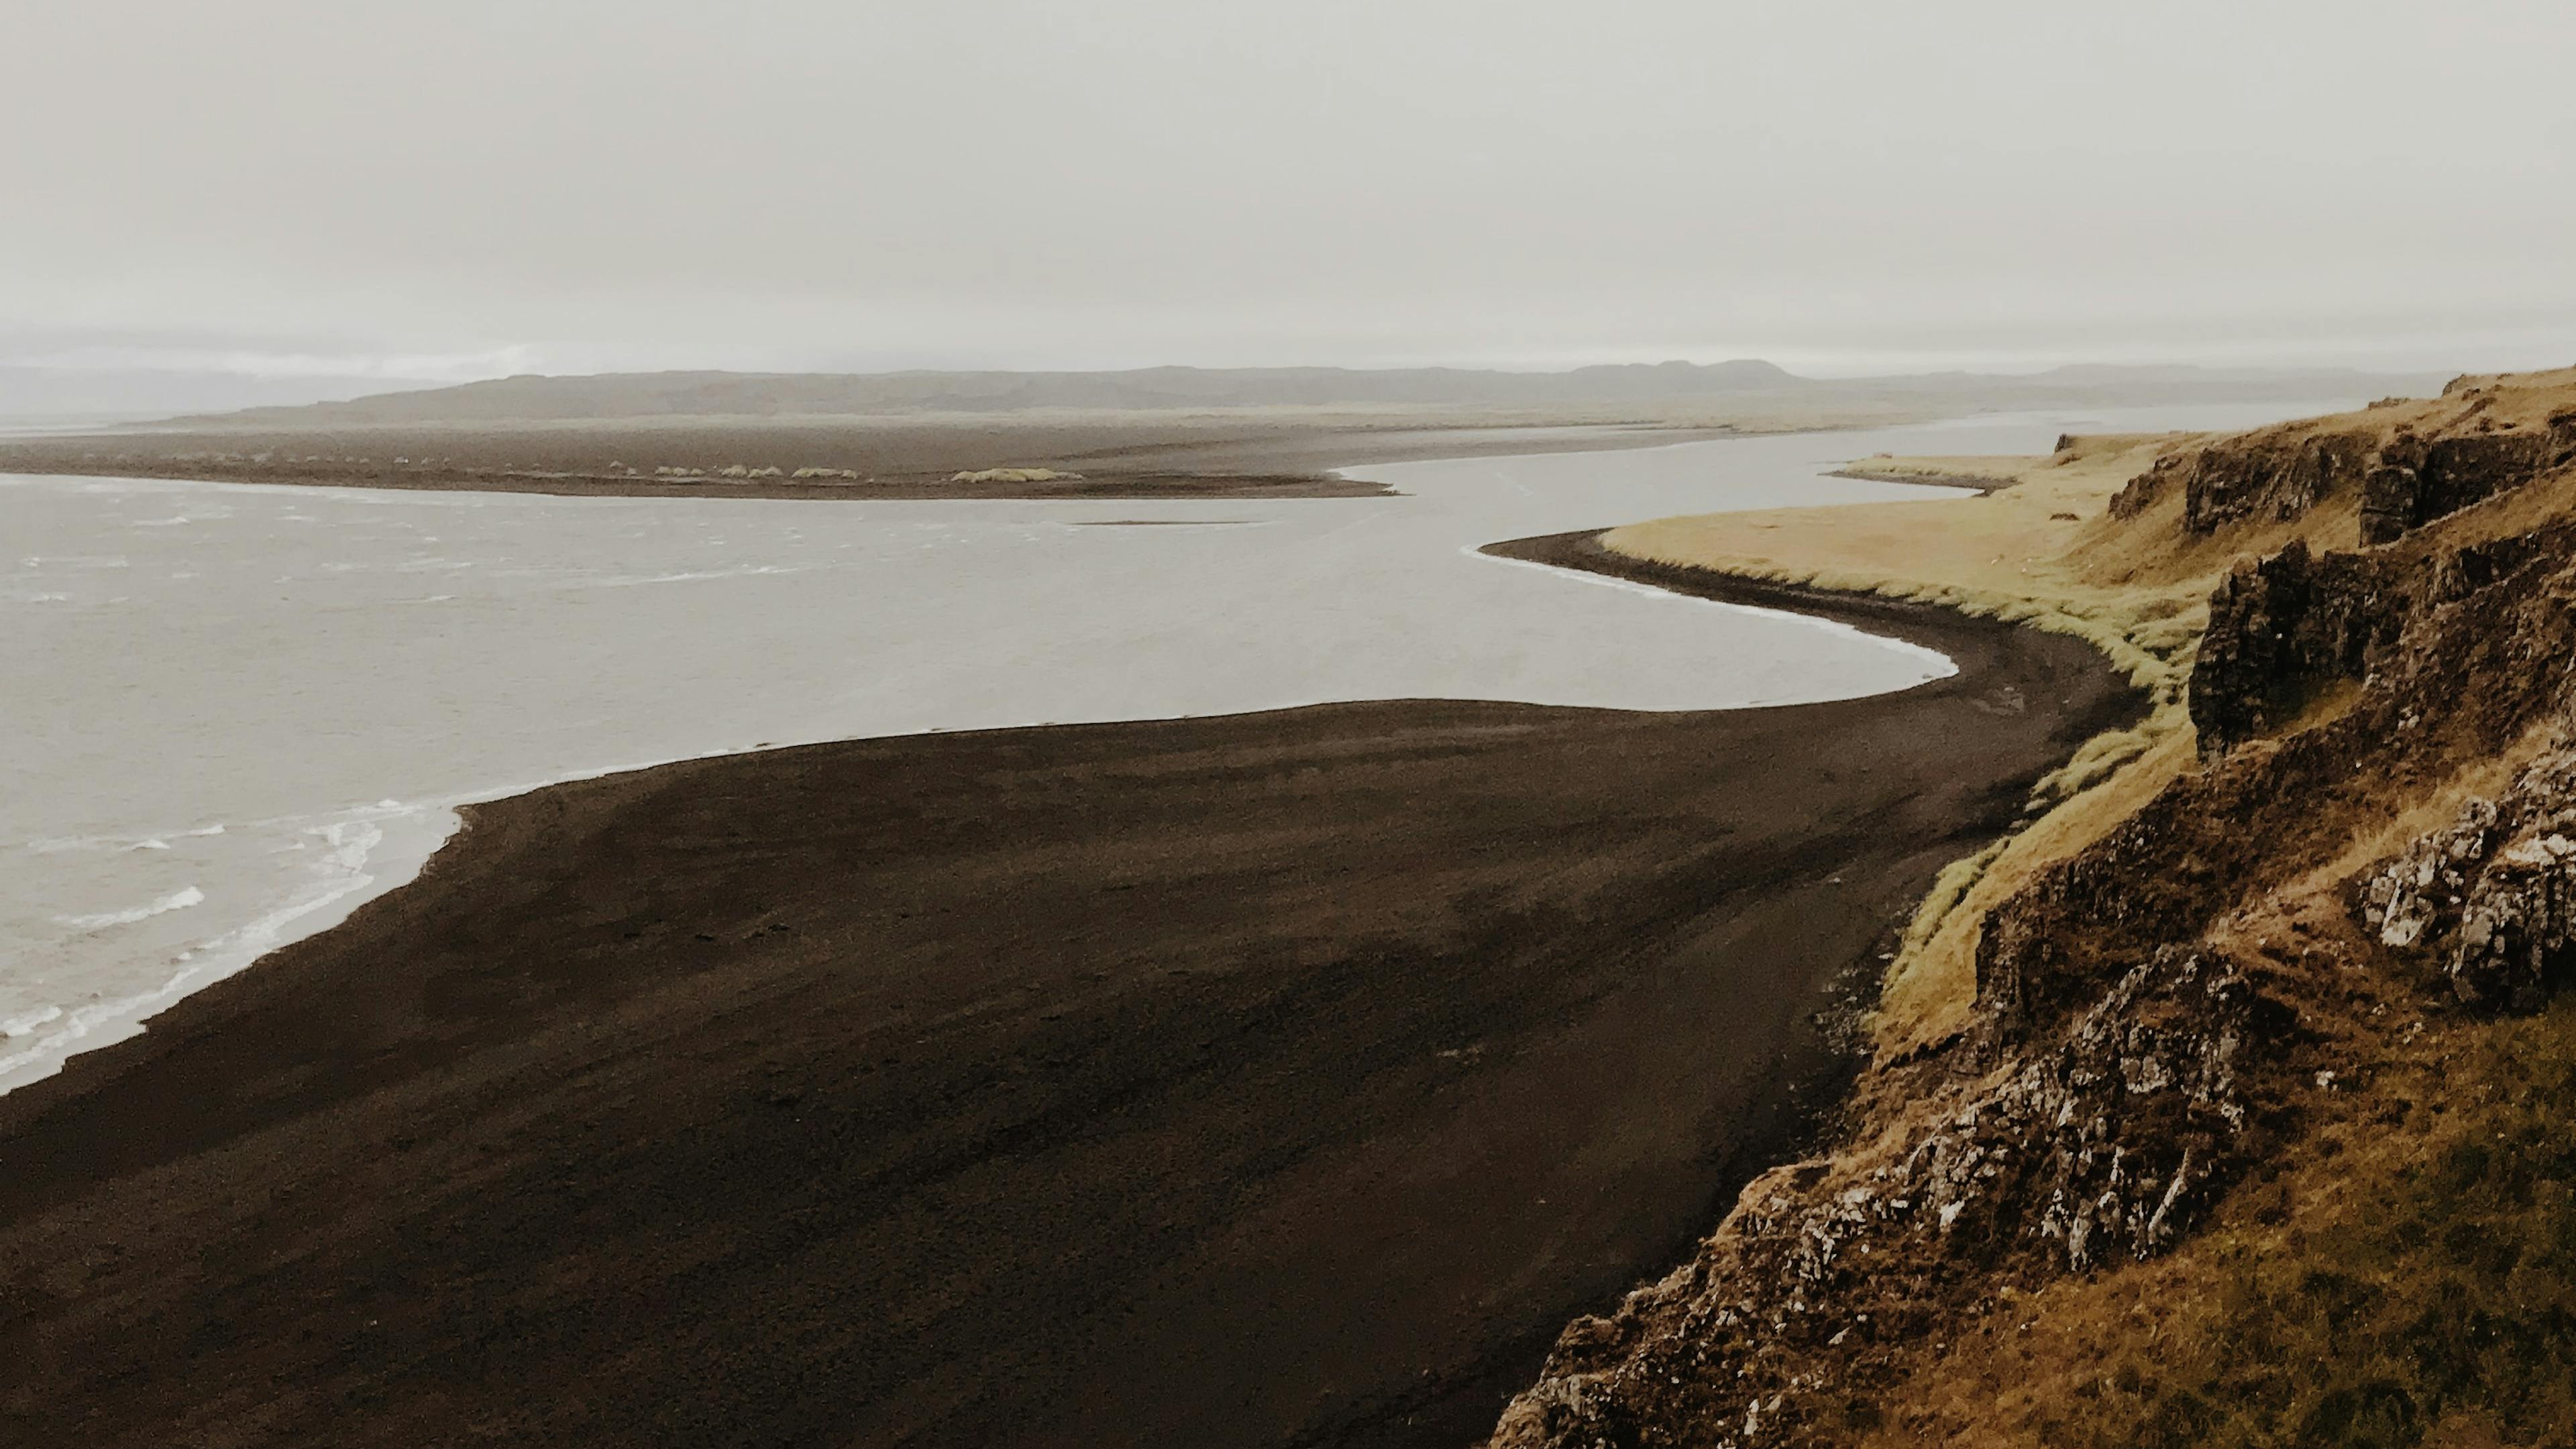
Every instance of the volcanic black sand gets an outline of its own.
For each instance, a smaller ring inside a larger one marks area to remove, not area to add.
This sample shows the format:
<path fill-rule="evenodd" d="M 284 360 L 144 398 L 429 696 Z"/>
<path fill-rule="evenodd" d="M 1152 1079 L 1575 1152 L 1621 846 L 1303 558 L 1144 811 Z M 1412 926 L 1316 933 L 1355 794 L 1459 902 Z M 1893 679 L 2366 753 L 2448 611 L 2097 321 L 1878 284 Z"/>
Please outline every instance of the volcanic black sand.
<path fill-rule="evenodd" d="M 1148 413 L 1037 419 L 761 418 L 612 419 L 543 425 L 506 423 L 317 430 L 144 428 L 114 433 L 0 441 L 0 472 L 197 479 L 220 482 L 592 496 L 829 499 L 1219 499 L 1383 496 L 1393 489 L 1334 473 L 1335 468 L 1422 459 L 1658 446 L 1734 435 L 1733 428 L 1568 425 L 1464 426 L 1427 421 L 1299 421 L 1293 415 L 1222 420 L 1167 420 Z M 1079 476 L 1044 481 L 960 480 L 959 472 L 1041 467 Z M 781 477 L 730 479 L 715 475 L 732 466 L 780 469 Z M 854 478 L 794 478 L 807 467 L 851 471 Z M 705 477 L 656 476 L 665 467 L 697 468 Z"/>
<path fill-rule="evenodd" d="M 2080 643 L 1903 606 L 1839 601 L 1814 607 L 1950 652 L 1958 675 L 1889 697 L 1789 708 L 1665 715 L 1449 702 L 1343 704 L 1249 716 L 862 741 L 671 765 L 484 805 L 421 880 L 154 1019 L 148 1032 L 0 1101 L 0 1439 L 49 1445 L 440 1444 L 1078 1446 L 1459 1445 L 1481 1434 L 1564 1322 L 1673 1262 L 1833 1071 L 1812 1024 L 1837 973 L 1869 960 L 1936 871 L 2013 816 L 2029 781 L 2136 701 Z M 1520 556 L 1615 570 L 1585 536 L 1514 545 Z"/>

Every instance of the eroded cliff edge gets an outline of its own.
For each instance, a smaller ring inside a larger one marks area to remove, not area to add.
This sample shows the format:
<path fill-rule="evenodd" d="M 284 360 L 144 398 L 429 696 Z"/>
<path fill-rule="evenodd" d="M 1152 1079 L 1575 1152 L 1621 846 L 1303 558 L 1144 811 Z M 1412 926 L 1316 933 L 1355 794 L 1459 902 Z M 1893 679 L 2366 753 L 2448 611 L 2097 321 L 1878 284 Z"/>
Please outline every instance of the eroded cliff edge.
<path fill-rule="evenodd" d="M 2034 820 L 2048 842 L 1921 934 L 1949 933 L 1974 969 L 1936 1031 L 1888 1023 L 1827 1150 L 1757 1178 L 1689 1262 L 1560 1337 L 1543 1377 L 1502 1416 L 1494 1446 L 1978 1443 L 2544 1442 L 2576 1419 L 2576 1152 L 2560 1124 L 2576 1104 L 2576 1012 L 2560 1004 L 2576 953 L 2576 372 L 2458 380 L 2440 398 L 2221 438 L 2140 442 L 2136 477 L 2020 559 L 2032 617 L 2061 628 L 2180 617 L 2206 630 L 2167 655 L 2186 686 L 2170 698 L 2169 738 L 2128 754 L 2109 783 Z M 1940 572 L 1850 581 L 1994 609 L 1995 573 Z M 1654 534 L 1665 559 L 1743 568 L 1722 546 L 1758 521 Z M 2206 611 L 2138 604 L 2197 590 Z M 1962 527 L 1996 531 L 2008 516 L 1961 514 Z"/>

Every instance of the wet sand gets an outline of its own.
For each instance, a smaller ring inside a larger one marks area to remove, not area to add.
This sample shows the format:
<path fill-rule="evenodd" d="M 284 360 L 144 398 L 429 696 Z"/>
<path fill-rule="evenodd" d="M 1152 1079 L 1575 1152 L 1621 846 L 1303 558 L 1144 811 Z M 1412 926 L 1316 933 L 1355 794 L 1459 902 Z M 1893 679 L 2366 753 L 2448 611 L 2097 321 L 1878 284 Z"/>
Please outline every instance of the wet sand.
<path fill-rule="evenodd" d="M 1458 1445 L 1482 1433 L 1564 1323 L 1675 1260 L 1836 1075 L 1816 1023 L 1835 977 L 1869 961 L 1939 867 L 2012 818 L 2029 781 L 2138 702 L 2078 643 L 1891 603 L 1836 600 L 1812 608 L 1945 650 L 1960 673 L 1894 696 L 1772 709 L 1663 715 L 1413 700 L 1241 716 L 859 741 L 664 766 L 483 805 L 422 878 L 0 1103 L 0 1418 L 12 1438 L 82 1444 Z M 1579 535 L 1496 550 L 1571 566 L 1632 573 Z M 1792 596 L 1673 572 L 1664 581 L 1761 603 Z"/>

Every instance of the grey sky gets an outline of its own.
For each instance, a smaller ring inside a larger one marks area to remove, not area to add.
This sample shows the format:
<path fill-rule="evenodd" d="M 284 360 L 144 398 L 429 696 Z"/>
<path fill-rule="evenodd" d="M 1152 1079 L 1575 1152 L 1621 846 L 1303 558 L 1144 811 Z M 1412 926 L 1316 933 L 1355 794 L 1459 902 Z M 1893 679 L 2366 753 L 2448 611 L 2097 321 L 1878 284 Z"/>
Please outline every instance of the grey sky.
<path fill-rule="evenodd" d="M 1711 4 L 1711 0 L 1084 0 L 751 0 L 9 0 L 0 31 L 0 360 L 217 360 L 230 367 L 435 375 L 644 366 L 1117 366 L 1156 362 L 1557 363 L 1756 354 L 1819 373 L 2137 359 L 2501 367 L 2576 362 L 2576 9 L 2559 0 L 2405 4 L 2360 0 Z"/>

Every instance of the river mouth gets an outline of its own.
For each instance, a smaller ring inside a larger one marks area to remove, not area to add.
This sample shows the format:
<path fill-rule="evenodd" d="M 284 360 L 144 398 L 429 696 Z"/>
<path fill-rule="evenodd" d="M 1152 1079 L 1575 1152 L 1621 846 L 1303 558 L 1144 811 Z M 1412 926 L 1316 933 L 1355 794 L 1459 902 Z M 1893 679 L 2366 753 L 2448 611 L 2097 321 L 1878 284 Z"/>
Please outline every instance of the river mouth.
<path fill-rule="evenodd" d="M 1680 512 L 1916 495 L 1924 490 L 1821 476 L 1868 452 L 2042 450 L 2065 428 L 2137 430 L 2243 421 L 2242 410 L 2200 408 L 1972 419 L 1920 428 L 1372 465 L 1349 470 L 1402 496 L 1202 503 L 842 502 L 581 499 L 82 478 L 0 478 L 16 556 L 0 560 L 0 676 L 45 684 L 0 697 L 18 788 L 0 802 L 0 1093 L 131 1031 L 142 1016 L 411 878 L 466 804 L 556 781 L 779 743 L 1016 725 L 1226 713 L 1339 699 L 1439 697 L 1672 710 L 1853 698 L 1926 678 L 1920 659 L 1851 634 L 1820 640 L 1809 622 L 1703 610 L 1494 564 L 1475 552 L 1490 541 Z M 190 909 L 135 914 L 185 896 Z"/>
<path fill-rule="evenodd" d="M 16 1263 L 74 1263 L 125 1307 L 85 1316 L 54 1279 L 13 1328 L 40 1401 L 94 1405 L 99 1442 L 150 1442 L 196 1416 L 248 1411 L 204 1384 L 294 1382 L 306 1392 L 270 1417 L 328 1438 L 362 1399 L 386 1423 L 495 1425 L 558 1442 L 631 1443 L 682 1422 L 881 1443 L 1453 1443 L 1482 1431 L 1561 1323 L 1672 1261 L 1831 1071 L 1810 1034 L 1824 985 L 1879 944 L 1939 866 L 2011 817 L 2027 780 L 2124 707 L 2126 692 L 2075 643 L 1901 610 L 1852 621 L 1901 641 L 1847 640 L 1910 687 L 1758 710 L 1410 700 L 1026 730 L 930 732 L 700 759 L 485 804 L 422 878 L 169 1009 L 149 1031 L 0 1100 L 0 1230 Z M 582 585 L 620 598 L 807 575 L 775 559 L 730 571 L 617 559 Z M 1550 609 L 1601 599 L 1700 628 L 1761 616 L 1557 579 Z M 1528 491 L 1554 519 L 1587 502 L 1482 459 L 1460 487 Z M 1441 557 L 1509 589 L 1542 579 L 1442 541 Z M 1817 621 L 1783 620 L 1812 654 L 1845 638 Z M 2002 716 L 1982 706 L 1994 691 L 2066 704 Z M 1584 614 L 1592 653 L 1637 668 Z M 1652 670 L 1643 689 L 1711 690 Z M 153 1324 L 215 1327 L 181 1342 Z"/>
<path fill-rule="evenodd" d="M 1561 476 L 1529 486 L 1435 477 L 1412 496 L 1161 505 L 1109 502 L 838 502 L 580 499 L 78 478 L 0 478 L 16 556 L 0 561 L 0 675 L 46 683 L 0 700 L 22 788 L 0 794 L 0 1091 L 132 1030 L 137 1019 L 409 878 L 466 804 L 555 781 L 776 743 L 1049 723 L 1225 713 L 1349 698 L 1443 696 L 1651 709 L 1867 694 L 1920 678 L 1917 664 L 1861 639 L 1812 644 L 1792 621 L 1699 619 L 1459 556 L 1521 518 L 1562 510 L 1571 486 Z M 1590 478 L 1639 507 L 1781 493 L 1776 479 L 1616 482 L 1631 455 L 1596 454 Z"/>

